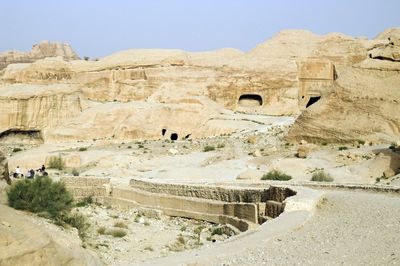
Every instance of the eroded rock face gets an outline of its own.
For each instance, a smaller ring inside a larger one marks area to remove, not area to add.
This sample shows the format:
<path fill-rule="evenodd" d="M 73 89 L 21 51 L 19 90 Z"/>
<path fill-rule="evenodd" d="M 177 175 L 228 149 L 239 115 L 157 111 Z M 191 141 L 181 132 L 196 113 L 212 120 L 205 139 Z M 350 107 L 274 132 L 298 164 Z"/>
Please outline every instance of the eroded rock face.
<path fill-rule="evenodd" d="M 288 138 L 295 140 L 305 139 L 314 142 L 328 141 L 333 142 L 351 142 L 360 139 L 367 141 L 383 141 L 390 142 L 399 138 L 400 131 L 400 114 L 399 110 L 400 96 L 400 63 L 390 56 L 383 56 L 389 47 L 393 51 L 400 48 L 392 43 L 388 43 L 372 49 L 372 54 L 380 54 L 380 56 L 373 56 L 349 67 L 338 68 L 337 78 L 332 87 L 323 96 L 320 101 L 302 113 L 290 130 Z M 397 36 L 396 31 L 392 31 L 393 36 Z"/>
<path fill-rule="evenodd" d="M 46 224 L 42 221 L 38 224 L 34 222 L 32 217 L 29 217 L 6 206 L 0 204 L 0 233 L 1 237 L 0 246 L 0 264 L 3 265 L 93 265 L 102 265 L 98 259 L 92 255 L 86 250 L 81 247 L 79 241 L 75 238 L 62 231 L 52 224 Z"/>
<path fill-rule="evenodd" d="M 223 49 L 211 52 L 193 53 L 177 50 L 154 50 L 142 49 L 122 51 L 96 61 L 73 60 L 68 61 L 60 57 L 40 59 L 32 63 L 10 65 L 0 73 L 0 99 L 4 104 L 0 118 L 0 133 L 12 129 L 27 129 L 44 130 L 44 140 L 59 141 L 100 138 L 129 139 L 152 138 L 160 137 L 163 128 L 181 135 L 192 134 L 193 138 L 232 132 L 236 130 L 226 118 L 218 120 L 217 116 L 232 111 L 256 114 L 279 115 L 301 115 L 290 134 L 291 139 L 324 139 L 342 141 L 360 138 L 355 135 L 366 134 L 376 139 L 386 139 L 398 134 L 397 114 L 394 109 L 398 100 L 398 52 L 397 30 L 393 29 L 382 34 L 375 40 L 357 39 L 338 33 L 319 36 L 307 31 L 284 31 L 247 53 L 232 49 Z M 63 48 L 48 45 L 46 49 L 35 47 L 33 54 L 45 54 L 64 53 L 67 59 L 74 55 Z M 366 123 L 384 121 L 372 129 L 366 129 Z M 18 92 L 22 90 L 26 92 L 22 95 Z M 385 88 L 384 96 L 381 88 Z"/>
<path fill-rule="evenodd" d="M 42 41 L 41 43 L 35 44 L 30 52 L 10 51 L 0 53 L 0 71 L 6 67 L 10 64 L 17 63 L 28 63 L 33 62 L 39 59 L 42 59 L 48 57 L 55 57 L 60 56 L 66 60 L 71 60 L 80 59 L 77 55 L 73 50 L 69 44 L 57 43 L 52 43 L 48 41 Z"/>
<path fill-rule="evenodd" d="M 7 160 L 1 150 L 0 152 L 0 180 L 5 180 L 9 185 L 11 184 L 11 180 L 9 176 L 9 173 Z"/>
<path fill-rule="evenodd" d="M 80 102 L 79 93 L 68 86 L 59 85 L 57 86 L 16 84 L 0 87 L 0 133 L 9 130 L 30 131 L 34 130 L 39 131 L 59 125 L 64 121 L 79 114 L 82 108 Z"/>

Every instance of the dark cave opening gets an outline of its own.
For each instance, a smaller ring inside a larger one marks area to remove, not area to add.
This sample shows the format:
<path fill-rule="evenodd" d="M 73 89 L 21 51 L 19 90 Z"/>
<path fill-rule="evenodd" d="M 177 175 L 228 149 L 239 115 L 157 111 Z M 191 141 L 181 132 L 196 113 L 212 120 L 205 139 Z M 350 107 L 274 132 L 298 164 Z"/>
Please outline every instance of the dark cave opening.
<path fill-rule="evenodd" d="M 244 94 L 240 96 L 238 102 L 239 105 L 247 107 L 262 106 L 263 102 L 262 98 L 260 95 L 256 94 Z"/>
<path fill-rule="evenodd" d="M 306 106 L 306 108 L 307 108 L 315 103 L 320 100 L 321 96 L 313 96 L 315 97 L 310 97 L 310 98 Z"/>

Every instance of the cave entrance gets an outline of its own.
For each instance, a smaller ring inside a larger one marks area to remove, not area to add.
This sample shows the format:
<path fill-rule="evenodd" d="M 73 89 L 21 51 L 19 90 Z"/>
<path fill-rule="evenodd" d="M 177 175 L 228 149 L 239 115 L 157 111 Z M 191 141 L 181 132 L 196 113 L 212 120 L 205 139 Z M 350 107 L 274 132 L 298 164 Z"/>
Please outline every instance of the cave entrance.
<path fill-rule="evenodd" d="M 245 107 L 257 107 L 262 106 L 263 102 L 262 98 L 260 95 L 256 94 L 244 94 L 240 96 L 238 102 L 239 105 Z"/>
<path fill-rule="evenodd" d="M 307 108 L 315 103 L 320 100 L 321 96 L 313 96 L 315 97 L 310 97 L 310 98 L 306 106 L 306 108 Z"/>
<path fill-rule="evenodd" d="M 177 140 L 178 140 L 178 134 L 176 133 L 172 133 L 170 137 L 170 139 L 174 141 Z"/>
<path fill-rule="evenodd" d="M 44 143 L 42 133 L 40 130 L 28 130 L 14 129 L 10 129 L 0 133 L 0 141 L 1 143 L 14 144 L 40 144 Z"/>
<path fill-rule="evenodd" d="M 162 133 L 161 131 L 163 137 L 164 136 L 165 136 L 167 130 L 166 129 L 162 129 Z"/>

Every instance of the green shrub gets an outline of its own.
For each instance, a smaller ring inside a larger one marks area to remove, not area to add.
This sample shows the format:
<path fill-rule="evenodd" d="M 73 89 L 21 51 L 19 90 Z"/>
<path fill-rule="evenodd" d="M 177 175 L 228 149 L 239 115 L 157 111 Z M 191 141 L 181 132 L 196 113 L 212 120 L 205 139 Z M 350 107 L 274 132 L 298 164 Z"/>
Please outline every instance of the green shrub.
<path fill-rule="evenodd" d="M 78 151 L 83 152 L 83 151 L 87 151 L 87 147 L 80 147 Z"/>
<path fill-rule="evenodd" d="M 22 151 L 22 149 L 17 147 L 18 148 L 15 148 L 11 151 L 15 153 L 18 152 Z"/>
<path fill-rule="evenodd" d="M 187 244 L 186 243 L 186 241 L 184 237 L 183 236 L 179 236 L 177 239 L 177 243 L 178 242 L 183 245 Z"/>
<path fill-rule="evenodd" d="M 276 180 L 287 181 L 293 178 L 291 176 L 277 170 L 272 170 L 265 174 L 261 177 L 261 180 Z"/>
<path fill-rule="evenodd" d="M 102 226 L 98 228 L 97 231 L 98 234 L 103 235 L 106 233 L 106 228 L 103 226 Z"/>
<path fill-rule="evenodd" d="M 217 148 L 224 148 L 225 146 L 225 144 L 223 143 L 221 143 L 217 145 Z"/>
<path fill-rule="evenodd" d="M 329 174 L 325 172 L 320 170 L 320 171 L 315 172 L 312 176 L 311 181 L 326 182 L 332 182 L 334 180 Z"/>
<path fill-rule="evenodd" d="M 79 174 L 78 170 L 74 168 L 73 170 L 72 168 L 71 174 L 74 176 L 79 176 Z"/>
<path fill-rule="evenodd" d="M 8 204 L 15 209 L 26 210 L 35 213 L 48 213 L 51 218 L 55 218 L 60 216 L 63 213 L 70 211 L 73 205 L 73 197 L 66 189 L 64 183 L 60 182 L 53 182 L 50 177 L 45 176 L 31 180 L 20 180 L 12 184 L 10 188 L 7 190 Z"/>
<path fill-rule="evenodd" d="M 51 157 L 49 163 L 49 168 L 54 169 L 62 170 L 64 167 L 64 163 L 61 157 L 62 156 L 59 156 L 55 157 Z"/>
<path fill-rule="evenodd" d="M 216 235 L 223 235 L 224 233 L 224 229 L 221 227 L 213 227 L 211 230 L 211 236 Z"/>
<path fill-rule="evenodd" d="M 75 206 L 78 207 L 82 207 L 87 206 L 93 203 L 93 197 L 91 196 L 90 196 L 83 198 L 83 199 L 78 202 L 77 202 Z"/>
<path fill-rule="evenodd" d="M 357 143 L 361 145 L 364 145 L 365 143 L 365 141 L 363 140 L 359 140 L 361 139 L 357 140 Z"/>
<path fill-rule="evenodd" d="M 338 149 L 339 151 L 346 150 L 349 148 L 345 146 L 340 146 Z"/>
<path fill-rule="evenodd" d="M 154 250 L 151 246 L 147 246 L 143 249 L 149 251 L 154 251 Z"/>
<path fill-rule="evenodd" d="M 89 229 L 90 225 L 88 222 L 86 217 L 79 213 L 75 213 L 71 214 L 72 213 L 68 213 L 66 214 L 61 216 L 61 221 L 77 229 L 78 231 L 79 237 L 83 239 L 87 236 L 87 230 Z"/>
<path fill-rule="evenodd" d="M 123 222 L 122 221 L 114 223 L 114 227 L 122 228 L 126 229 L 129 227 Z"/>
<path fill-rule="evenodd" d="M 215 149 L 215 147 L 213 146 L 208 146 L 208 145 L 204 147 L 203 151 L 205 152 L 214 151 Z"/>
<path fill-rule="evenodd" d="M 117 228 L 111 230 L 106 234 L 112 235 L 114 237 L 119 237 L 119 238 L 123 237 L 127 235 L 127 232 L 125 230 Z"/>

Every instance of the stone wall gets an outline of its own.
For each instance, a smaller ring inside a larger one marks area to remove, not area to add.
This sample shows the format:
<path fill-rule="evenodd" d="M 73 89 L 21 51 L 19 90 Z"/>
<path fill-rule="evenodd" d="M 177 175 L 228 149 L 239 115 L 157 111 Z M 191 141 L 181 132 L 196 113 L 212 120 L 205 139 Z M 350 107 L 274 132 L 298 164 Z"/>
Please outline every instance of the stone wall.
<path fill-rule="evenodd" d="M 248 229 L 280 215 L 284 210 L 284 201 L 287 197 L 295 195 L 297 193 L 289 188 L 271 186 L 267 189 L 228 188 L 211 186 L 178 184 L 170 184 L 142 181 L 134 179 L 130 181 L 130 187 L 111 187 L 109 178 L 78 178 L 63 178 L 61 179 L 76 198 L 80 198 L 92 196 L 98 201 L 104 204 L 123 208 L 142 207 L 158 209 L 171 216 L 178 216 L 209 221 L 215 223 L 230 224 L 242 231 L 246 231 Z"/>

